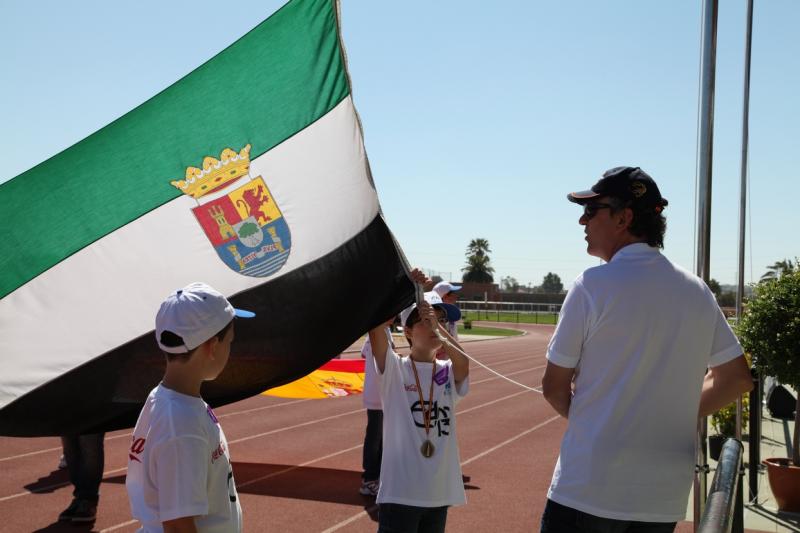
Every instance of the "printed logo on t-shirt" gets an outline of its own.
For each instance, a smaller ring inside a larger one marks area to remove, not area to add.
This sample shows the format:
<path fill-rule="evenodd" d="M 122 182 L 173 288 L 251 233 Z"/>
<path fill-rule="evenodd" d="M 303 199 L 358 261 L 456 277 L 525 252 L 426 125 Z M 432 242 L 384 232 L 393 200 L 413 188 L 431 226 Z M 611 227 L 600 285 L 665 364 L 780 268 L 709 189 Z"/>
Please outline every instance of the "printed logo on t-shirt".
<path fill-rule="evenodd" d="M 216 424 L 219 424 L 218 420 L 210 406 L 207 406 L 207 412 L 212 421 Z"/>
<path fill-rule="evenodd" d="M 415 384 L 406 384 L 405 387 L 405 391 L 408 392 L 418 392 L 418 390 Z"/>
<path fill-rule="evenodd" d="M 436 372 L 434 376 L 434 380 L 437 385 L 442 385 L 448 381 L 449 373 L 449 366 L 445 366 Z"/>
<path fill-rule="evenodd" d="M 217 448 L 212 452 L 211 459 L 211 463 L 213 464 L 221 457 L 225 455 L 225 448 L 222 442 L 220 442 Z"/>
<path fill-rule="evenodd" d="M 439 437 L 449 435 L 450 421 L 450 407 L 446 406 L 439 408 L 438 401 L 434 401 L 430 424 L 432 428 L 436 428 Z M 412 417 L 416 426 L 423 428 L 425 427 L 423 416 L 423 411 L 420 402 L 416 401 L 411 406 Z M 426 410 L 430 402 L 425 402 Z"/>
<path fill-rule="evenodd" d="M 138 438 L 134 436 L 132 440 L 132 444 L 129 453 L 129 460 L 134 461 L 141 463 L 142 462 L 139 456 L 143 452 L 146 440 L 145 438 Z"/>

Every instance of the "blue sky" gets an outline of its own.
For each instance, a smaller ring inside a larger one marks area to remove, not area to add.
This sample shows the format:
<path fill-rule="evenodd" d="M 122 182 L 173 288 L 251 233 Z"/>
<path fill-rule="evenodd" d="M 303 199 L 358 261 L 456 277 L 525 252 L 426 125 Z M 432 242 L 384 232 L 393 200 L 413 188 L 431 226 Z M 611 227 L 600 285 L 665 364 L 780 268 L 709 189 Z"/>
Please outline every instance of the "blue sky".
<path fill-rule="evenodd" d="M 567 285 L 580 271 L 599 262 L 586 254 L 578 208 L 565 200 L 566 192 L 591 186 L 605 169 L 623 164 L 639 165 L 655 178 L 669 203 L 665 255 L 694 271 L 696 143 L 701 1 L 666 2 L 626 0 L 592 1 L 424 1 L 389 2 L 342 0 L 342 25 L 356 105 L 364 126 L 366 146 L 385 216 L 412 264 L 460 277 L 467 242 L 476 236 L 490 240 L 496 281 L 507 275 L 536 286 L 548 271 L 558 273 Z M 231 4 L 197 1 L 80 2 L 1 0 L 0 45 L 5 57 L 0 92 L 2 183 L 85 137 L 163 89 L 221 50 L 277 9 L 283 2 L 246 0 Z M 796 31 L 800 2 L 789 0 L 755 2 L 750 128 L 751 221 L 745 272 L 746 281 L 758 279 L 769 263 L 800 255 L 800 219 L 795 196 L 800 170 L 800 41 Z M 723 283 L 736 282 L 745 2 L 720 2 L 718 44 L 712 218 L 711 275 Z"/>

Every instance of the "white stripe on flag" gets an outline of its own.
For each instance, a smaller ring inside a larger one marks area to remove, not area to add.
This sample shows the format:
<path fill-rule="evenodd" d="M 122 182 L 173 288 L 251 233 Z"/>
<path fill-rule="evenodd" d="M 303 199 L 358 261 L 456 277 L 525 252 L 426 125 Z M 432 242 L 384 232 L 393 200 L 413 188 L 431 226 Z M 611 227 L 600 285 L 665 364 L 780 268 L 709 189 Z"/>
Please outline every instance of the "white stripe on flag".
<path fill-rule="evenodd" d="M 260 278 L 241 275 L 228 268 L 219 258 L 191 211 L 197 203 L 183 195 L 85 248 L 0 300 L 0 353 L 14 356 L 0 358 L 0 372 L 8 386 L 0 390 L 0 407 L 69 370 L 153 329 L 157 306 L 172 291 L 194 281 L 206 281 L 229 297 L 301 267 L 340 247 L 366 227 L 378 215 L 378 198 L 368 178 L 362 137 L 350 96 L 327 115 L 275 148 L 250 162 L 250 177 L 262 176 L 289 226 L 292 244 L 287 263 L 271 277 Z M 228 146 L 226 139 L 220 139 L 219 150 Z M 164 176 L 166 183 L 183 176 Z M 197 160 L 213 154 L 197 154 Z M 141 159 L 146 166 L 147 153 Z"/>

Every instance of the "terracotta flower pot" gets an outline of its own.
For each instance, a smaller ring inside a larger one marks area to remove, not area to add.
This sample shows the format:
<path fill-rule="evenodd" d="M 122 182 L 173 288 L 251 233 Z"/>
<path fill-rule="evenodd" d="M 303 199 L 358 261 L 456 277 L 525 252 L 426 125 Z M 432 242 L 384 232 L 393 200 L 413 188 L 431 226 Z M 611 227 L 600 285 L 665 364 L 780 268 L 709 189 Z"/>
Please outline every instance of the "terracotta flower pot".
<path fill-rule="evenodd" d="M 791 512 L 800 512 L 800 467 L 791 465 L 791 459 L 785 458 L 770 458 L 763 461 L 767 468 L 768 476 L 770 487 L 778 505 L 779 510 Z"/>

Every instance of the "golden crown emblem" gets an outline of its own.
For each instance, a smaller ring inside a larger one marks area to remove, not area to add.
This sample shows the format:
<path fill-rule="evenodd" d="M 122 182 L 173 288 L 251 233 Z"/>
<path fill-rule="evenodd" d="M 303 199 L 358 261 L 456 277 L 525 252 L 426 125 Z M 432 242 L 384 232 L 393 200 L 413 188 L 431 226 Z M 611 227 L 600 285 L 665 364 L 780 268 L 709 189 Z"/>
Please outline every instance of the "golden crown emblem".
<path fill-rule="evenodd" d="M 251 145 L 247 144 L 238 154 L 230 148 L 225 148 L 221 153 L 219 159 L 209 156 L 205 157 L 201 169 L 194 167 L 187 167 L 184 180 L 173 181 L 169 182 L 183 193 L 196 199 L 221 188 L 247 174 L 249 170 L 250 159 L 249 154 Z"/>

